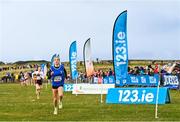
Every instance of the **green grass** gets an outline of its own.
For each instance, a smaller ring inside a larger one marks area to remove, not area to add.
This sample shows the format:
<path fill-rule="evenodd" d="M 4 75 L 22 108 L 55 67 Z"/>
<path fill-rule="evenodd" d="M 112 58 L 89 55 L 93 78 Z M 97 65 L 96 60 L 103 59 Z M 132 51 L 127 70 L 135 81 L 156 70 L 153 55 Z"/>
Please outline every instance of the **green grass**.
<path fill-rule="evenodd" d="M 111 104 L 111 105 L 104 103 L 100 104 L 100 95 L 78 95 L 77 97 L 69 92 L 64 95 L 63 109 L 59 111 L 59 115 L 53 115 L 52 95 L 50 86 L 46 89 L 45 87 L 43 88 L 40 101 L 35 99 L 35 90 L 34 86 L 23 87 L 18 84 L 0 84 L 0 121 L 10 121 L 14 120 L 21 121 L 42 121 L 55 120 L 59 121 L 62 120 L 67 121 L 75 120 L 80 121 L 93 120 L 106 121 L 121 120 L 121 121 L 125 120 L 132 121 L 147 120 L 149 121 L 154 120 L 154 111 L 155 105 L 125 105 Z M 180 120 L 180 91 L 170 90 L 171 98 L 171 103 L 169 104 L 159 106 L 159 117 L 158 121 L 163 120 L 169 121 L 176 120 Z"/>

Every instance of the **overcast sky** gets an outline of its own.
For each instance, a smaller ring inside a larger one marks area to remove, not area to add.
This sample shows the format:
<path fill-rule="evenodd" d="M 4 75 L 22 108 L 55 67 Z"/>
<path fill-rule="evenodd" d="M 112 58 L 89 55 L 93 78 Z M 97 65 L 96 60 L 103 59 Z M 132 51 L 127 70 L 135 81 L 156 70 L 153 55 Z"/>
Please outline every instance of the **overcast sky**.
<path fill-rule="evenodd" d="M 6 62 L 12 62 L 22 60 L 38 60 L 40 59 L 49 60 L 54 53 L 60 53 L 62 60 L 67 61 L 68 60 L 69 46 L 72 41 L 77 40 L 78 54 L 78 59 L 82 61 L 84 42 L 89 38 L 91 38 L 92 50 L 92 57 L 102 59 L 112 59 L 112 31 L 114 22 L 116 18 L 122 11 L 127 10 L 128 12 L 127 23 L 128 27 L 127 30 L 129 54 L 129 59 L 180 59 L 180 0 L 106 0 L 0 0 L 0 60 Z"/>

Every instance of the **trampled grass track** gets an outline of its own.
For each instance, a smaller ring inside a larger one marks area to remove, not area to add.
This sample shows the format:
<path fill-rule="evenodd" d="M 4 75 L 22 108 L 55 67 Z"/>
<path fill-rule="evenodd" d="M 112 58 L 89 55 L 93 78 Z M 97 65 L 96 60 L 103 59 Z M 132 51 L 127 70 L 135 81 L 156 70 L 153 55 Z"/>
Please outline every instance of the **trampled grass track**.
<path fill-rule="evenodd" d="M 43 88 L 40 100 L 35 100 L 35 95 L 34 86 L 23 87 L 18 84 L 0 84 L 0 120 L 7 121 L 17 120 L 18 121 L 46 121 L 51 120 L 62 121 L 60 120 L 69 121 L 73 120 L 80 121 L 92 120 L 101 121 L 110 121 L 117 120 L 115 121 L 121 120 L 121 121 L 125 120 L 132 121 L 147 120 L 149 121 L 154 120 L 154 111 L 155 105 L 121 105 L 113 104 L 109 105 L 105 103 L 100 104 L 100 95 L 78 95 L 77 97 L 69 92 L 64 94 L 64 98 L 63 109 L 59 111 L 59 115 L 53 115 L 52 94 L 50 84 L 47 89 L 45 87 Z M 169 104 L 159 106 L 159 120 L 167 120 L 165 121 L 180 120 L 180 91 L 170 90 L 171 98 L 171 103 Z M 105 102 L 105 95 L 104 100 Z"/>

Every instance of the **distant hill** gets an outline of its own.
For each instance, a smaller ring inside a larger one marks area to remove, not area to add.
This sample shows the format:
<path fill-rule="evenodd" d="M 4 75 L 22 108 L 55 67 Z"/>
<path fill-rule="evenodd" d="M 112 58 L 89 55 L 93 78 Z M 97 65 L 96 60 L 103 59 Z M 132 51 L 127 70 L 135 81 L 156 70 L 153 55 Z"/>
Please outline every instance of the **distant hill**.
<path fill-rule="evenodd" d="M 18 61 L 12 64 L 18 65 L 29 64 L 36 64 L 49 63 L 49 61 L 43 60 L 32 60 L 28 61 Z"/>
<path fill-rule="evenodd" d="M 140 60 L 130 59 L 129 62 L 130 65 L 146 65 L 157 64 L 155 63 L 163 65 L 166 64 L 176 62 L 180 62 L 180 60 L 147 60 L 149 59 L 144 60 Z M 43 60 L 29 60 L 27 61 L 18 61 L 13 63 L 9 63 L 6 65 L 18 65 L 33 64 L 37 64 L 50 63 L 49 61 Z M 95 60 L 93 61 L 94 65 L 98 64 L 96 65 L 101 64 L 113 64 L 113 61 L 111 60 L 99 60 L 97 61 Z M 84 65 L 84 61 L 78 61 L 79 66 L 80 65 Z M 69 65 L 69 62 L 61 62 L 67 66 Z M 4 65 L 5 63 L 1 61 L 0 60 L 0 65 Z"/>
<path fill-rule="evenodd" d="M 1 61 L 0 60 L 0 65 L 4 65 L 5 63 Z"/>

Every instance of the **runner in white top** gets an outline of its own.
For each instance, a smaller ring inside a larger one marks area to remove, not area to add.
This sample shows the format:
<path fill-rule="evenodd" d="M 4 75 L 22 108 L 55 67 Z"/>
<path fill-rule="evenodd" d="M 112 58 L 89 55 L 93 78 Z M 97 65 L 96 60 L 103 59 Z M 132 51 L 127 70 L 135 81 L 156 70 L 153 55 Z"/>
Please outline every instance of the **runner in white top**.
<path fill-rule="evenodd" d="M 39 99 L 40 93 L 42 87 L 42 83 L 44 78 L 44 75 L 42 71 L 41 72 L 41 67 L 38 67 L 38 70 L 33 73 L 32 74 L 33 80 L 35 81 L 36 91 L 37 99 Z"/>

